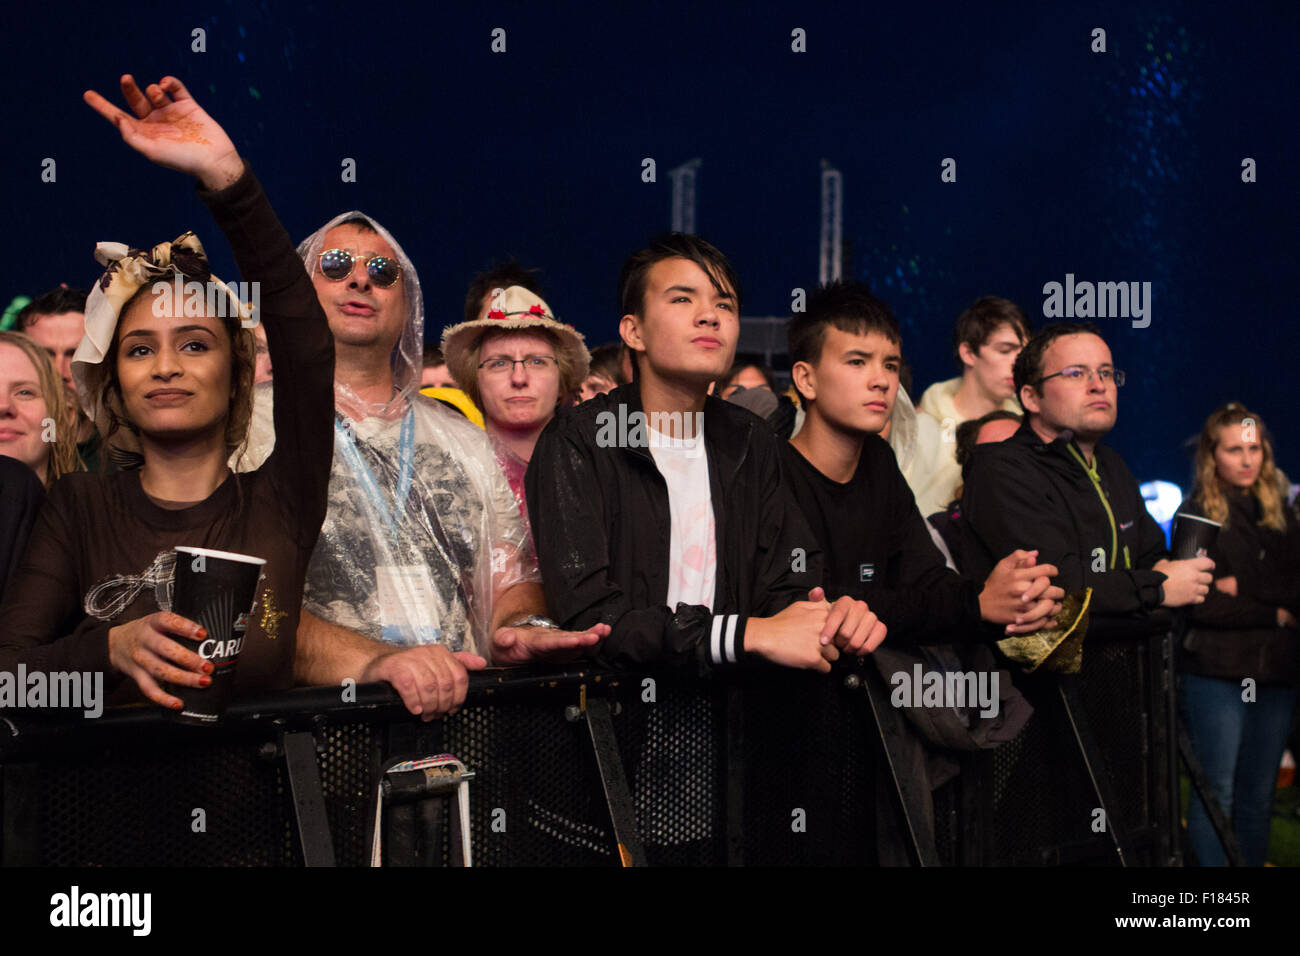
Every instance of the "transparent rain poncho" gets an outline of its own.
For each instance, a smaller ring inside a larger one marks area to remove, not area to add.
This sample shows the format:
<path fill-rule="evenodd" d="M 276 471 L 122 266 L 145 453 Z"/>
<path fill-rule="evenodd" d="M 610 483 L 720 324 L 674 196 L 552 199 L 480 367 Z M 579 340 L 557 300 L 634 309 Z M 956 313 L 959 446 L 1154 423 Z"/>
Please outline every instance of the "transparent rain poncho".
<path fill-rule="evenodd" d="M 955 455 L 955 437 L 930 415 L 918 411 L 904 388 L 899 386 L 891 418 L 891 428 L 888 441 L 895 453 L 899 468 L 913 493 L 923 517 L 946 506 L 953 490 L 947 486 L 946 475 L 937 471 L 934 465 L 939 455 Z"/>
<path fill-rule="evenodd" d="M 918 439 L 918 411 L 901 383 L 896 394 L 894 406 L 891 415 L 888 442 L 895 453 L 900 471 L 906 475 L 916 456 Z"/>
<path fill-rule="evenodd" d="M 391 400 L 379 405 L 361 402 L 349 387 L 336 381 L 336 427 L 327 516 L 306 574 L 303 607 L 321 619 L 373 638 L 401 645 L 440 643 L 451 649 L 487 653 L 495 598 L 505 589 L 522 582 L 540 582 L 533 549 L 513 495 L 485 433 L 461 415 L 419 394 L 423 337 L 422 299 L 416 270 L 400 246 L 378 222 L 366 216 L 400 259 L 408 316 L 391 360 L 395 387 Z M 275 445 L 270 383 L 258 387 L 247 447 L 232 458 L 240 471 L 256 468 Z M 298 246 L 310 274 L 315 275 L 325 234 L 344 220 L 365 214 L 353 211 L 336 217 Z"/>

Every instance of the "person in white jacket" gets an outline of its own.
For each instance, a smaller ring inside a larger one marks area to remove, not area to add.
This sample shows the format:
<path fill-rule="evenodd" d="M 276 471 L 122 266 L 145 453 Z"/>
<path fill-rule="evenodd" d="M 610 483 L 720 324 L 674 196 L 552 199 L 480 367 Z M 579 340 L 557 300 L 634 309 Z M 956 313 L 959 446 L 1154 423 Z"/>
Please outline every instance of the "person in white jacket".
<path fill-rule="evenodd" d="M 1029 334 L 1028 322 L 1019 307 L 1007 299 L 985 295 L 959 314 L 954 331 L 954 353 L 963 370 L 961 376 L 931 385 L 922 396 L 919 406 L 920 420 L 931 419 L 918 427 L 923 436 L 930 439 L 919 444 L 905 473 L 923 516 L 939 511 L 951 501 L 962 478 L 955 456 L 957 426 L 967 420 L 976 419 L 998 408 L 1019 414 L 1021 410 L 1016 400 L 1012 372 L 1014 362 Z"/>

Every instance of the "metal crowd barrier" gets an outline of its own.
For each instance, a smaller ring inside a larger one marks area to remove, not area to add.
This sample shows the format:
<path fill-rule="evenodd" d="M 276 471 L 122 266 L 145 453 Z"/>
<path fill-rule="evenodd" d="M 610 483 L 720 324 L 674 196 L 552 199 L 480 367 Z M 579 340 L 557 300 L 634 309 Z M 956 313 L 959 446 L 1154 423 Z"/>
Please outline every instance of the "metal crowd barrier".
<path fill-rule="evenodd" d="M 1120 621 L 1092 619 L 1085 641 L 1080 675 L 1017 675 L 1014 681 L 1036 710 L 1019 737 L 995 750 L 974 755 L 964 767 L 958 784 L 974 790 L 975 820 L 966 819 L 966 840 L 958 846 L 962 862 L 1001 865 L 1126 865 L 1163 866 L 1180 864 L 1177 722 L 1176 718 L 1172 618 L 1162 614 L 1146 620 Z"/>
<path fill-rule="evenodd" d="M 152 705 L 109 709 L 96 721 L 12 711 L 0 715 L 0 860 L 6 865 L 369 865 L 380 775 L 394 761 L 451 752 L 470 769 L 469 825 L 474 865 L 867 865 L 877 862 L 876 817 L 888 803 L 905 823 L 933 809 L 935 840 L 896 834 L 914 861 L 929 865 L 1178 863 L 1176 745 L 1168 633 L 1089 634 L 1078 678 L 1015 678 L 1037 709 L 1019 738 L 995 750 L 964 754 L 958 778 L 930 795 L 890 772 L 897 735 L 908 733 L 899 712 L 879 707 L 888 690 L 868 662 L 844 662 L 829 676 L 759 667 L 712 681 L 675 674 L 612 674 L 577 666 L 562 670 L 490 670 L 472 674 L 466 706 L 456 715 L 425 723 L 409 716 L 387 684 L 359 685 L 348 703 L 341 688 L 305 688 L 235 704 L 218 727 L 181 727 Z M 458 820 L 448 799 L 428 798 L 385 804 L 382 840 L 385 865 L 439 865 L 460 861 Z M 1098 807 L 1105 811 L 1107 827 L 1094 829 Z"/>

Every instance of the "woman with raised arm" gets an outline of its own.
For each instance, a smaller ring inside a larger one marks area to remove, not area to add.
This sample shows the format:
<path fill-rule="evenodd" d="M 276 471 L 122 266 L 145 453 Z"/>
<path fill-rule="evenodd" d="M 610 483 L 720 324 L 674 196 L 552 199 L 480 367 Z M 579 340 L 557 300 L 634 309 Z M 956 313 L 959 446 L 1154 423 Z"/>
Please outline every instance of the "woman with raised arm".
<path fill-rule="evenodd" d="M 312 283 L 257 181 L 224 131 L 172 76 L 141 89 L 125 74 L 120 83 L 130 114 L 88 90 L 84 100 L 115 127 L 129 146 L 159 165 L 196 176 L 200 196 L 227 237 L 244 278 L 258 284 L 256 320 L 264 322 L 275 370 L 276 450 L 258 470 L 235 477 L 226 461 L 247 432 L 255 363 L 251 311 L 210 274 L 201 244 L 191 232 L 144 252 L 102 242 L 95 255 L 108 267 L 87 304 L 86 333 L 72 365 L 84 406 L 94 418 L 113 457 L 134 466 L 115 475 L 68 474 L 52 488 L 0 613 L 0 670 L 105 672 L 108 704 L 145 698 L 177 710 L 183 703 L 161 685 L 207 687 L 212 666 L 194 651 L 203 628 L 169 611 L 175 546 L 191 546 L 253 555 L 266 560 L 236 673 L 235 696 L 291 686 L 303 576 L 324 516 L 333 441 L 333 343 Z"/>

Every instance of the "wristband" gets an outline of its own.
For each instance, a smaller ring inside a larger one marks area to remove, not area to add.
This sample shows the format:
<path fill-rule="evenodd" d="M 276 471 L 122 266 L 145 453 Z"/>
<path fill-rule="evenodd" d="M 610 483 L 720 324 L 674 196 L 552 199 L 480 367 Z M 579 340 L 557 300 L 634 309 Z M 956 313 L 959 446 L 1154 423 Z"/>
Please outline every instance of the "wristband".
<path fill-rule="evenodd" d="M 535 614 L 529 614 L 516 619 L 505 626 L 511 627 L 538 627 L 550 629 L 559 629 L 559 625 L 549 618 Z"/>

